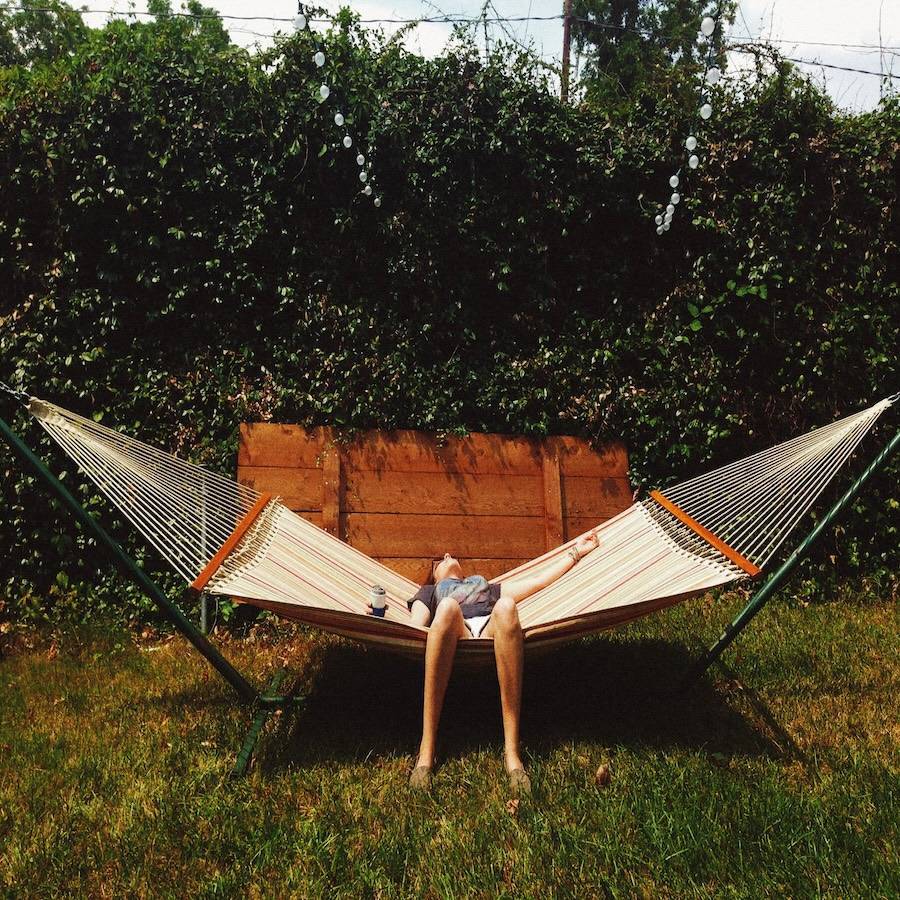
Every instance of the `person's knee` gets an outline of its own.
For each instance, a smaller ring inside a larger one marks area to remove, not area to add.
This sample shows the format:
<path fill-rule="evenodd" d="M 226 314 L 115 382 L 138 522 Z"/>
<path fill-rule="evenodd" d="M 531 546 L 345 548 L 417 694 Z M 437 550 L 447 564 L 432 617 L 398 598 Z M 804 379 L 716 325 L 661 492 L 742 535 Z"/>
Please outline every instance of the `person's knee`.
<path fill-rule="evenodd" d="M 439 602 L 437 606 L 432 624 L 432 628 L 450 628 L 457 627 L 463 618 L 461 609 L 458 602 L 450 597 Z"/>
<path fill-rule="evenodd" d="M 505 632 L 513 632 L 521 629 L 517 605 L 511 598 L 501 598 L 494 607 L 492 614 L 492 619 L 495 631 L 501 630 Z"/>

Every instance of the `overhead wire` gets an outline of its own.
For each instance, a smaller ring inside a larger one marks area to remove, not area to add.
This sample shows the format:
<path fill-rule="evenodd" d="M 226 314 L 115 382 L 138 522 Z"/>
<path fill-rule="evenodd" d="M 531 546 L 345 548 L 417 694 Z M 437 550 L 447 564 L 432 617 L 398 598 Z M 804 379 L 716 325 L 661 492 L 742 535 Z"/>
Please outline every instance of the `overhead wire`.
<path fill-rule="evenodd" d="M 495 14 L 491 16 L 475 16 L 458 13 L 445 13 L 416 17 L 385 16 L 361 18 L 357 20 L 360 24 L 480 24 L 500 24 L 563 21 L 565 14 L 538 15 L 502 16 L 491 3 Z M 236 15 L 221 13 L 196 13 L 177 11 L 162 13 L 153 13 L 148 10 L 120 10 L 108 8 L 92 8 L 84 6 L 74 10 L 82 14 L 131 17 L 172 18 L 199 20 L 216 20 L 292 24 L 294 17 Z M 788 44 L 882 51 L 900 51 L 900 45 L 891 45 L 819 41 L 790 38 L 755 38 L 748 34 L 749 41 L 764 44 Z M 597 20 L 587 17 L 572 16 L 570 20 L 607 30 L 620 31 L 646 36 L 657 35 L 653 31 Z M 24 12 L 40 12 L 53 13 L 59 10 L 49 7 L 26 6 L 13 4 L 0 4 L 0 10 Z M 337 19 L 333 16 L 308 16 L 308 22 L 319 24 L 329 24 Z M 272 37 L 258 32 L 249 32 L 261 36 Z"/>

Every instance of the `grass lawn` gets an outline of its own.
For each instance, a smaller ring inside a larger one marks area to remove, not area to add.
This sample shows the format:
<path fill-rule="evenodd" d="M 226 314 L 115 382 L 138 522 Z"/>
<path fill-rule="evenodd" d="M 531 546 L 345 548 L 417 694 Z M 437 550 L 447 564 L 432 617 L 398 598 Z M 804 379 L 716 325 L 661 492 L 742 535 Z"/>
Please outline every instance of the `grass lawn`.
<path fill-rule="evenodd" d="M 718 669 L 686 696 L 673 689 L 701 643 L 713 639 L 743 599 L 737 593 L 696 601 L 528 663 L 523 734 L 535 790 L 531 800 L 511 801 L 502 772 L 499 709 L 493 672 L 460 674 L 452 681 L 442 724 L 442 760 L 432 796 L 411 796 L 405 786 L 418 736 L 422 678 L 418 666 L 312 632 L 260 625 L 249 640 L 223 642 L 225 654 L 263 682 L 285 660 L 310 695 L 302 709 L 272 719 L 251 775 L 237 784 L 227 777 L 249 721 L 224 684 L 182 640 L 151 641 L 122 636 L 18 639 L 0 660 L 0 893 L 12 896 L 428 896 L 863 897 L 900 895 L 897 824 L 900 671 L 894 597 L 864 603 L 850 599 L 806 606 L 789 600 L 773 601 L 726 657 L 727 670 Z M 611 784 L 598 788 L 593 775 L 602 762 L 612 766 Z"/>

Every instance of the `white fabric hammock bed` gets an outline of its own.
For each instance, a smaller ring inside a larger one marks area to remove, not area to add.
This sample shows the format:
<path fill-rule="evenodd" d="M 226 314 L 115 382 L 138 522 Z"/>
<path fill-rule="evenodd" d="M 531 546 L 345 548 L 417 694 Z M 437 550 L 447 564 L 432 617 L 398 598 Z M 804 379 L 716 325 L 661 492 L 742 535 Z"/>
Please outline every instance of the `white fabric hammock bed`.
<path fill-rule="evenodd" d="M 233 597 L 319 628 L 408 655 L 422 656 L 428 629 L 413 625 L 406 603 L 419 586 L 290 511 L 280 501 L 44 401 L 31 399 L 28 410 L 118 509 L 195 589 Z M 792 530 L 891 402 L 894 396 L 839 421 L 650 496 L 596 528 L 601 546 L 564 576 L 519 604 L 527 651 L 549 646 L 624 623 L 729 582 L 756 576 L 767 565 Z M 493 580 L 502 581 L 538 571 L 574 543 L 577 538 Z M 475 660 L 493 658 L 491 639 L 460 640 L 458 654 Z M 384 619 L 365 614 L 371 585 L 385 587 L 388 607 Z"/>

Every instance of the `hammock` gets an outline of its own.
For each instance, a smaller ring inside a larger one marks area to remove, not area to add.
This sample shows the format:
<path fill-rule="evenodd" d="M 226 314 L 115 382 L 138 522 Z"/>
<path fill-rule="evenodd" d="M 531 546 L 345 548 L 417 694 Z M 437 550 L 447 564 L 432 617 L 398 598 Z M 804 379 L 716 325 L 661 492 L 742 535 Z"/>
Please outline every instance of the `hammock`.
<path fill-rule="evenodd" d="M 307 624 L 408 655 L 422 656 L 428 629 L 413 624 L 406 602 L 419 586 L 290 511 L 279 500 L 180 459 L 47 402 L 31 398 L 28 410 L 92 481 L 193 588 L 232 597 Z M 842 420 L 649 496 L 596 528 L 601 545 L 561 578 L 518 604 L 527 650 L 550 646 L 626 622 L 723 584 L 759 574 L 882 413 L 897 399 L 893 396 Z M 536 573 L 575 543 L 576 538 L 494 579 L 501 582 Z M 492 657 L 491 639 L 460 640 L 459 655 L 475 659 Z M 385 587 L 387 606 L 384 620 L 365 614 L 371 585 Z"/>

